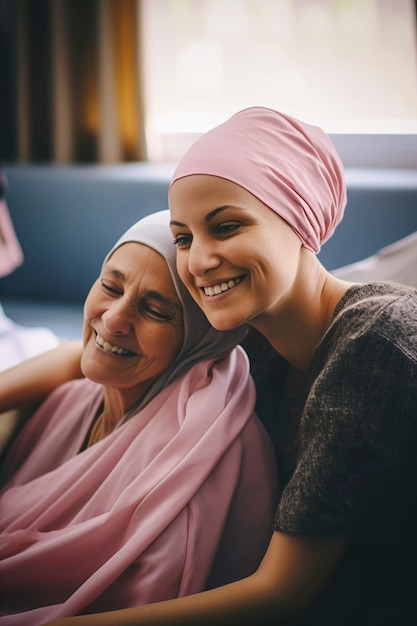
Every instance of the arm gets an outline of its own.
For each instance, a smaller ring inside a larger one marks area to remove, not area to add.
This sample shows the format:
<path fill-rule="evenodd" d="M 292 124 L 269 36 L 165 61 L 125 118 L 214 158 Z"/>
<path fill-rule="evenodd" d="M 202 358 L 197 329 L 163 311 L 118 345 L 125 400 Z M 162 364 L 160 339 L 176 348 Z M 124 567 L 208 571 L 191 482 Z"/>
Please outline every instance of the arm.
<path fill-rule="evenodd" d="M 82 341 L 65 341 L 56 348 L 36 356 L 0 373 L 0 412 L 5 412 L 14 409 L 24 409 L 40 402 L 54 389 L 61 384 L 71 379 L 81 377 L 80 361 L 82 349 Z"/>
<path fill-rule="evenodd" d="M 271 624 L 275 625 L 292 623 L 308 607 L 330 580 L 345 549 L 347 540 L 343 538 L 322 539 L 293 536 L 275 531 L 267 552 L 257 572 L 247 578 L 222 587 L 183 598 L 105 613 L 72 617 L 51 622 L 49 626 L 232 626 Z"/>

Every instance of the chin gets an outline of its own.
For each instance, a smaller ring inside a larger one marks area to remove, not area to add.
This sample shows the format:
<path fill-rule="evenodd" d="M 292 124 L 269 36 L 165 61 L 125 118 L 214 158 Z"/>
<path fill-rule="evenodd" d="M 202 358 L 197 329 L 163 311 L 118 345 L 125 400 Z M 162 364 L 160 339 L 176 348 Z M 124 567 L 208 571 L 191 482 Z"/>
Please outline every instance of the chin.
<path fill-rule="evenodd" d="M 246 320 L 239 319 L 233 318 L 228 318 L 224 316 L 212 316 L 210 317 L 206 315 L 209 322 L 213 328 L 219 331 L 229 331 L 234 330 L 239 327 L 245 324 Z"/>
<path fill-rule="evenodd" d="M 89 379 L 95 382 L 102 383 L 100 374 L 99 376 L 100 369 L 97 365 L 94 359 L 91 358 L 87 351 L 84 351 L 81 360 L 81 370 L 84 377 Z"/>

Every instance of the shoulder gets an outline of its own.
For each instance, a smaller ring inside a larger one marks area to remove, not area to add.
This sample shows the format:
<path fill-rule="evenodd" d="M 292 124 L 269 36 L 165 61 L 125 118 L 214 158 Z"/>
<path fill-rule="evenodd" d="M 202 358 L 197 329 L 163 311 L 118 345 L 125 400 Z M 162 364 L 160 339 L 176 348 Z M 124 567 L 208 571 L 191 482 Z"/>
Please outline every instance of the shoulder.
<path fill-rule="evenodd" d="M 387 349 L 391 351 L 397 351 L 417 364 L 417 289 L 388 282 L 379 282 L 355 286 L 350 288 L 343 297 L 336 308 L 331 325 L 328 330 L 328 334 L 332 341 L 337 337 L 339 347 L 348 346 L 378 344 L 385 344 Z"/>
<path fill-rule="evenodd" d="M 94 382 L 86 378 L 81 378 L 68 381 L 62 384 L 50 393 L 46 401 L 59 402 L 67 398 L 73 400 L 77 398 L 81 400 L 87 397 L 91 397 L 92 393 L 101 388 L 101 386 Z"/>
<path fill-rule="evenodd" d="M 372 319 L 377 319 L 382 314 L 395 312 L 406 311 L 417 317 L 417 289 L 391 282 L 373 282 L 375 283 L 358 284 L 349 288 L 341 299 L 335 310 L 334 319 L 353 312 L 357 314 L 363 313 L 372 314 Z"/>
<path fill-rule="evenodd" d="M 56 417 L 60 422 L 69 415 L 82 411 L 87 407 L 102 394 L 102 387 L 88 379 L 84 378 L 65 382 L 52 391 L 35 412 L 31 422 L 35 417 L 39 420 L 45 420 L 50 423 Z"/>
<path fill-rule="evenodd" d="M 250 374 L 250 367 L 248 357 L 242 347 L 238 345 L 226 354 L 219 356 L 203 359 L 193 364 L 191 368 L 174 382 L 179 387 L 186 387 L 190 394 L 203 388 L 210 389 L 210 393 L 215 393 L 216 390 L 225 391 L 229 397 L 230 392 L 246 395 L 249 392 L 254 394 L 254 389 L 252 392 L 253 381 Z"/>
<path fill-rule="evenodd" d="M 355 429 L 361 429 L 363 423 L 368 429 L 372 422 L 377 427 L 389 420 L 393 430 L 402 429 L 405 434 L 415 424 L 417 395 L 417 290 L 392 283 L 373 283 L 353 287 L 348 290 L 336 308 L 332 322 L 325 336 L 316 350 L 309 374 L 311 378 L 309 401 L 315 405 L 317 410 L 326 414 L 333 410 L 341 424 L 345 418 L 347 424 L 356 424 Z M 402 415 L 402 420 L 397 420 L 398 410 Z"/>

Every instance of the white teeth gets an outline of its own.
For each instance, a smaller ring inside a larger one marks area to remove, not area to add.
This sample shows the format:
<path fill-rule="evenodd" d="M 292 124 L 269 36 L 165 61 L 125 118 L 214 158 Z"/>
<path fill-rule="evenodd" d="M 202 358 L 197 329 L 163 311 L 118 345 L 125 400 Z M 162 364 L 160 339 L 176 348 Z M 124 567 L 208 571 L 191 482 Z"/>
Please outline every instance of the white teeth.
<path fill-rule="evenodd" d="M 208 287 L 204 287 L 204 291 L 205 295 L 210 296 L 216 295 L 228 290 L 232 288 L 240 282 L 239 278 L 235 279 L 231 279 L 227 282 L 225 281 L 213 286 Z"/>
<path fill-rule="evenodd" d="M 131 352 L 122 348 L 112 345 L 97 334 L 96 337 L 96 344 L 105 350 L 119 355 L 126 355 L 131 354 Z"/>

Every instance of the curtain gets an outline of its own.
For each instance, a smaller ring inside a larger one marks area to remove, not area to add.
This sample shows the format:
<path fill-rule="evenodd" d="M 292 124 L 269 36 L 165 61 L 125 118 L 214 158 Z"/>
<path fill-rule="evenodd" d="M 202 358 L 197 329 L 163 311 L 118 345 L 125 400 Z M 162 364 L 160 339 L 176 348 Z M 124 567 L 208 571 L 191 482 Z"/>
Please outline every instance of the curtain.
<path fill-rule="evenodd" d="M 141 53 L 140 40 L 141 25 L 140 0 L 24 0 L 0 0 L 1 38 L 1 72 L 2 88 L 0 134 L 2 160 L 22 162 L 117 162 L 146 160 L 146 147 L 143 118 Z"/>

